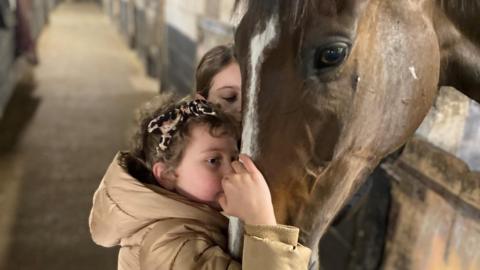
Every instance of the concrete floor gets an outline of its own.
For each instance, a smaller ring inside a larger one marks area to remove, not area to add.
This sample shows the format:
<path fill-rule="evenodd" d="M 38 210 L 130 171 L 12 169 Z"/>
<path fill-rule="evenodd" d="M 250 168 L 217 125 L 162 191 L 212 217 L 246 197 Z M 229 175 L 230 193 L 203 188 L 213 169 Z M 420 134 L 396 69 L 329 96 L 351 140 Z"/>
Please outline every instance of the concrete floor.
<path fill-rule="evenodd" d="M 132 50 L 128 49 L 113 24 L 94 3 L 69 2 L 59 6 L 51 16 L 49 25 L 42 34 L 38 44 L 40 65 L 35 68 L 31 80 L 26 79 L 18 86 L 0 123 L 0 230 L 0 269 L 63 269 L 116 269 L 116 249 L 99 248 L 91 241 L 88 228 L 88 217 L 93 194 L 107 166 L 117 151 L 126 147 L 129 130 L 132 125 L 134 109 L 154 95 L 158 85 L 145 77 L 142 67 Z"/>

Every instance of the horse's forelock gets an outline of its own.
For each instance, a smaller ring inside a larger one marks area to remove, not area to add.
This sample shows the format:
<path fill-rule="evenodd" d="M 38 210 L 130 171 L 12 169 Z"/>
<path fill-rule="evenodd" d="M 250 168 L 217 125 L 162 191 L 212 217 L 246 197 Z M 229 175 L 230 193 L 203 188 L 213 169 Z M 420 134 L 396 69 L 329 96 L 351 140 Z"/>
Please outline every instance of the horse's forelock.
<path fill-rule="evenodd" d="M 250 12 L 254 18 L 269 18 L 273 15 L 272 12 L 276 12 L 281 14 L 275 14 L 284 21 L 287 21 L 290 26 L 294 28 L 298 27 L 305 17 L 307 8 L 315 7 L 315 2 L 312 0 L 282 1 L 283 0 L 236 0 L 235 3 L 234 10 L 237 10 L 240 6 L 244 6 L 247 8 L 247 12 Z"/>
<path fill-rule="evenodd" d="M 306 8 L 315 7 L 315 2 L 311 0 L 285 1 L 277 0 L 235 0 L 234 11 L 242 4 L 257 15 L 271 14 L 272 10 L 282 10 L 288 12 L 285 14 L 278 14 L 281 15 L 287 15 L 288 18 L 293 18 L 297 22 L 301 21 L 304 17 Z M 480 9 L 480 1 L 474 0 L 436 0 L 443 9 L 454 9 L 466 13 L 474 12 L 477 13 Z M 276 9 L 274 8 L 281 4 L 282 9 Z M 262 16 L 256 18 L 262 18 Z"/>

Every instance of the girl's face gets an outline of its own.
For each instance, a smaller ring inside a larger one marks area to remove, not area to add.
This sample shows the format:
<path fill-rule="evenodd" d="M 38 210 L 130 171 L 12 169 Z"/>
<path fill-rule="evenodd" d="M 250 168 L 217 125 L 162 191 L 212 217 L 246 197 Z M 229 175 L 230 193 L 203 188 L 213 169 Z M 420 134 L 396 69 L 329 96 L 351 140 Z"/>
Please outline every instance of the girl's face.
<path fill-rule="evenodd" d="M 222 110 L 226 113 L 233 116 L 237 121 L 241 122 L 241 106 L 242 102 L 241 91 L 241 75 L 239 66 L 237 62 L 232 62 L 215 75 L 212 80 L 212 85 L 208 94 L 207 100 L 212 103 L 219 105 Z"/>
<path fill-rule="evenodd" d="M 189 142 L 184 150 L 183 157 L 175 171 L 176 175 L 176 188 L 177 192 L 193 200 L 207 204 L 215 208 L 220 209 L 217 199 L 218 195 L 223 192 L 221 181 L 224 176 L 233 172 L 231 162 L 236 159 L 238 155 L 238 151 L 235 138 L 227 135 L 215 137 L 210 134 L 209 129 L 205 124 L 192 127 Z"/>

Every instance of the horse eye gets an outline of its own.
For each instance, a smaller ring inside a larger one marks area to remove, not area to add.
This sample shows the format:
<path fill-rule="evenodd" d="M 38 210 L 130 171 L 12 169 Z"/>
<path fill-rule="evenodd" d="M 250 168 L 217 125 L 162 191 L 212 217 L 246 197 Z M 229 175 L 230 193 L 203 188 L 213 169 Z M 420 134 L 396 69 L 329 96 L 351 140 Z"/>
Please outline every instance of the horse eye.
<path fill-rule="evenodd" d="M 348 45 L 343 43 L 338 43 L 325 47 L 316 50 L 313 63 L 314 67 L 317 71 L 322 71 L 323 69 L 337 66 L 344 62 L 344 61 L 348 55 Z"/>

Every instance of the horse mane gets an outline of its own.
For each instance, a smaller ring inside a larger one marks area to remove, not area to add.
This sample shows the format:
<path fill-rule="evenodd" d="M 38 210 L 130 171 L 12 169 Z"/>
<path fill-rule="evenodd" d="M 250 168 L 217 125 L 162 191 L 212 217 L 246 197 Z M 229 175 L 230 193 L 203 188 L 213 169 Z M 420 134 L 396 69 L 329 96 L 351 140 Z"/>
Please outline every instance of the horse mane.
<path fill-rule="evenodd" d="M 473 41 L 478 44 L 480 44 L 480 28 L 478 27 L 480 12 L 480 0 L 436 0 L 438 6 L 446 15 L 457 27 L 460 31 Z"/>
<path fill-rule="evenodd" d="M 455 10 L 461 12 L 465 14 L 471 13 L 478 14 L 479 11 L 480 13 L 480 1 L 474 0 L 437 0 L 438 3 L 439 1 L 439 5 L 444 11 Z"/>

